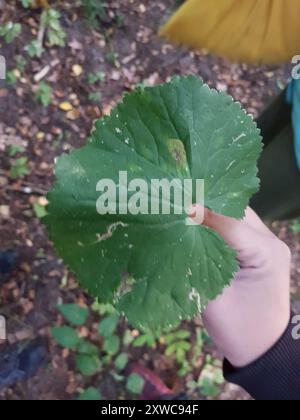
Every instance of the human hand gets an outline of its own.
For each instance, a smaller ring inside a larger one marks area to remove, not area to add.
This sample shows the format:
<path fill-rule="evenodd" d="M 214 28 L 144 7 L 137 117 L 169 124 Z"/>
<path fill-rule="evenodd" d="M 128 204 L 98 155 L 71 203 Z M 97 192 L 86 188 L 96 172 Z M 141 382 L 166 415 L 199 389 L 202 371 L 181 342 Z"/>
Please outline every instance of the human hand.
<path fill-rule="evenodd" d="M 208 304 L 203 316 L 205 326 L 212 339 L 232 365 L 237 368 L 245 367 L 259 358 L 275 345 L 286 330 L 290 317 L 290 272 L 291 254 L 289 248 L 272 233 L 264 224 L 252 209 L 248 208 L 244 219 L 241 221 L 215 214 L 205 209 L 204 225 L 218 232 L 237 253 L 240 270 L 235 277 L 231 286 L 225 289 L 223 294 L 214 301 Z"/>

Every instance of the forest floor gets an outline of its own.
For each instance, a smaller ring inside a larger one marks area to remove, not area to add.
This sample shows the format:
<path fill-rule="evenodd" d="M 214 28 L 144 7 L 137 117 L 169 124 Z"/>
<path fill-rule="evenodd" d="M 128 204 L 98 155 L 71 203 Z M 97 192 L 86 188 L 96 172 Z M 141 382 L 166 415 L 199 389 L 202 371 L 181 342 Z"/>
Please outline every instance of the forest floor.
<path fill-rule="evenodd" d="M 46 202 L 44 197 L 54 181 L 53 170 L 55 157 L 76 147 L 83 145 L 96 119 L 107 113 L 121 98 L 124 92 L 132 90 L 137 84 L 143 83 L 150 86 L 165 81 L 172 75 L 196 74 L 200 76 L 212 87 L 228 92 L 256 117 L 266 104 L 286 84 L 286 69 L 274 67 L 249 67 L 245 65 L 232 64 L 201 51 L 196 53 L 172 46 L 157 36 L 158 29 L 179 3 L 174 0 L 154 0 L 145 3 L 135 0 L 112 0 L 104 4 L 104 15 L 99 19 L 97 29 L 93 30 L 84 18 L 82 9 L 76 6 L 78 2 L 54 2 L 53 7 L 61 13 L 60 22 L 66 36 L 63 47 L 50 47 L 45 40 L 42 57 L 30 57 L 25 49 L 39 34 L 41 10 L 24 9 L 19 1 L 11 1 L 1 11 L 0 26 L 9 21 L 22 24 L 22 34 L 9 43 L 0 38 L 0 53 L 7 59 L 8 79 L 0 83 L 0 249 L 16 249 L 20 255 L 20 266 L 0 288 L 1 312 L 7 317 L 8 340 L 5 346 L 39 337 L 46 341 L 48 356 L 46 364 L 31 378 L 14 386 L 0 390 L 0 399 L 73 399 L 90 386 L 97 388 L 105 399 L 134 398 L 126 385 L 125 373 L 117 370 L 115 361 L 118 355 L 125 354 L 130 361 L 137 361 L 157 373 L 175 393 L 185 391 L 190 398 L 245 399 L 250 398 L 237 387 L 224 383 L 220 373 L 221 362 L 216 351 L 203 330 L 199 320 L 183 324 L 178 331 L 186 331 L 182 336 L 197 346 L 197 352 L 190 348 L 183 354 L 187 361 L 185 367 L 175 350 L 166 356 L 166 337 L 143 337 L 138 343 L 139 333 L 120 319 L 117 327 L 118 347 L 110 352 L 103 349 L 103 339 L 96 332 L 100 320 L 110 315 L 110 310 L 97 305 L 78 286 L 75 278 L 57 257 L 40 220 Z M 97 344 L 103 360 L 100 372 L 90 376 L 78 373 L 74 352 L 55 344 L 49 329 L 64 322 L 57 309 L 57 303 L 74 303 L 91 308 L 87 322 L 77 329 L 79 336 Z M 300 301 L 300 225 L 298 221 L 273 224 L 274 231 L 289 244 L 293 253 L 293 296 L 298 306 Z"/>

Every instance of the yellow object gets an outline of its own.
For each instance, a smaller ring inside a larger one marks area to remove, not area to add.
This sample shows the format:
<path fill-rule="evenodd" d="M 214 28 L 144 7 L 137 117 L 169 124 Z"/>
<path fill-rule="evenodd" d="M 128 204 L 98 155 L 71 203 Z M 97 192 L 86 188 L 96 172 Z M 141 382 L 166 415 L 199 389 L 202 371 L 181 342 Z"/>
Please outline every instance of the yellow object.
<path fill-rule="evenodd" d="M 82 66 L 78 65 L 79 64 L 74 64 L 72 67 L 72 71 L 74 76 L 78 77 L 83 73 L 83 69 Z"/>
<path fill-rule="evenodd" d="M 293 56 L 300 54 L 300 0 L 187 0 L 182 6 L 160 31 L 161 35 L 176 43 L 193 48 L 204 48 L 218 55 L 226 57 L 234 61 L 241 61 L 255 63 L 275 64 L 290 61 Z"/>
<path fill-rule="evenodd" d="M 66 112 L 71 111 L 73 108 L 72 104 L 71 104 L 68 102 L 62 102 L 59 106 L 60 109 Z"/>

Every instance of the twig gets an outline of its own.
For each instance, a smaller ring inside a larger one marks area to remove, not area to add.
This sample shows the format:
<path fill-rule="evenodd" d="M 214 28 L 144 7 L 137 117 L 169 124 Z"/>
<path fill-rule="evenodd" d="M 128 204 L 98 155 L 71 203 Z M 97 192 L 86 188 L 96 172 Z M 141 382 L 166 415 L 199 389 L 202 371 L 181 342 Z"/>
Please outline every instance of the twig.
<path fill-rule="evenodd" d="M 45 34 L 46 28 L 45 22 L 43 18 L 43 13 L 41 16 L 39 28 L 38 34 L 37 38 L 38 48 L 42 49 L 43 47 L 44 38 Z"/>
<path fill-rule="evenodd" d="M 35 73 L 34 80 L 37 84 L 38 83 L 47 76 L 47 75 L 55 66 L 59 64 L 59 60 L 56 59 L 46 66 L 40 71 L 36 74 Z"/>

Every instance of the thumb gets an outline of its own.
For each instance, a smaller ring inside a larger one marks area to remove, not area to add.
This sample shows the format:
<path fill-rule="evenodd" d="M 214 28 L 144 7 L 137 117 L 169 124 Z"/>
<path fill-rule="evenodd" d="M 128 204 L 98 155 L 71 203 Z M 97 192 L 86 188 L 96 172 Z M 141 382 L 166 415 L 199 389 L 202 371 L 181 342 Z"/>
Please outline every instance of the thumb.
<path fill-rule="evenodd" d="M 266 227 L 256 214 L 249 208 L 246 209 L 245 216 L 241 221 L 233 218 L 214 213 L 211 210 L 205 209 L 204 214 L 204 221 L 197 220 L 197 215 L 201 213 L 199 205 L 194 205 L 190 213 L 190 216 L 194 221 L 204 225 L 212 229 L 221 235 L 226 242 L 234 249 L 239 252 L 253 246 L 257 245 L 257 241 L 259 240 L 262 233 L 268 233 L 268 229 Z M 202 209 L 202 215 L 203 213 L 203 207 Z"/>

